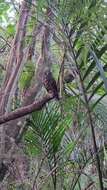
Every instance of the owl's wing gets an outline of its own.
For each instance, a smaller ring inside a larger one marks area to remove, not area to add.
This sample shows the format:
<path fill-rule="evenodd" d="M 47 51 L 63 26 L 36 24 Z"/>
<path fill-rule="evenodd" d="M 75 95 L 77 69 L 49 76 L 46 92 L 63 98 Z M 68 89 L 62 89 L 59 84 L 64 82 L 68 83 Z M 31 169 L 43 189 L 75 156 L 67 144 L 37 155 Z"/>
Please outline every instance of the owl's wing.
<path fill-rule="evenodd" d="M 57 85 L 55 79 L 53 77 L 51 72 L 49 71 L 45 73 L 44 72 L 43 80 L 44 81 L 42 81 L 45 88 L 46 88 L 47 92 L 53 94 L 53 96 L 57 99 L 59 99 Z"/>

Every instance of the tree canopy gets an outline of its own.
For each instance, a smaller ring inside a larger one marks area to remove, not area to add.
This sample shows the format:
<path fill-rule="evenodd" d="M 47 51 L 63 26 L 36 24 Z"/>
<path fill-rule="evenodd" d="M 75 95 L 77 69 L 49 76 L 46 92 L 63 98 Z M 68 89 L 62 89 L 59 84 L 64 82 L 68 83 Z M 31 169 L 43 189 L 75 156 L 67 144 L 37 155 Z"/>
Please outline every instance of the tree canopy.
<path fill-rule="evenodd" d="M 43 190 L 107 190 L 107 95 L 107 6 L 107 0 L 24 0 L 20 1 L 16 0 L 0 0 L 0 100 L 0 189 L 5 190 Z"/>

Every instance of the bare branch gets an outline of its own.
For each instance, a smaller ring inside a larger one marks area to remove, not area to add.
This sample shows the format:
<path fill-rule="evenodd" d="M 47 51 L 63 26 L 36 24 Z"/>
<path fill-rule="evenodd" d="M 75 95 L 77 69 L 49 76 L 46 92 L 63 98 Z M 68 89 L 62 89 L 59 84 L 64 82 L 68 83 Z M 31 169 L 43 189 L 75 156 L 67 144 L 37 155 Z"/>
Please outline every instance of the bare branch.
<path fill-rule="evenodd" d="M 10 113 L 7 113 L 1 116 L 0 119 L 0 124 L 6 123 L 6 122 L 17 119 L 18 118 L 22 117 L 31 113 L 37 110 L 38 110 L 42 109 L 44 105 L 52 99 L 53 99 L 53 97 L 50 93 L 50 95 L 47 95 L 40 100 L 38 101 L 36 101 L 30 105 L 22 107 L 23 108 L 19 108 L 14 111 Z"/>
<path fill-rule="evenodd" d="M 17 24 L 17 31 L 13 41 L 13 43 L 11 47 L 10 55 L 9 60 L 7 66 L 6 75 L 2 90 L 5 89 L 5 94 L 2 98 L 0 104 L 1 105 L 0 110 L 1 113 L 4 113 L 6 109 L 8 102 L 10 102 L 9 100 L 11 97 L 14 90 L 13 90 L 17 82 L 19 74 L 19 72 L 21 68 L 23 61 L 23 54 L 24 56 L 23 49 L 23 40 L 25 36 L 26 32 L 26 24 L 28 20 L 29 16 L 30 6 L 25 2 L 23 2 L 21 8 L 20 16 L 19 18 L 19 22 Z M 7 93 L 9 93 L 9 94 L 7 97 Z"/>

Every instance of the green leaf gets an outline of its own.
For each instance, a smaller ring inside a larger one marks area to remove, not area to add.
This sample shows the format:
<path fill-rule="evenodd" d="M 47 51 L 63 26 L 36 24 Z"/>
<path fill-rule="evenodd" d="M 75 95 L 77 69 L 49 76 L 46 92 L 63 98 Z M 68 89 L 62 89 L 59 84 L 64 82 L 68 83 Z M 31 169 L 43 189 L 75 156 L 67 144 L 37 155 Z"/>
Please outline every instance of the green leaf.
<path fill-rule="evenodd" d="M 107 91 L 107 79 L 104 73 L 104 70 L 102 65 L 96 55 L 94 51 L 90 50 L 90 52 L 93 57 L 97 67 L 100 73 L 101 77 L 103 80 L 106 91 Z"/>
<path fill-rule="evenodd" d="M 14 35 L 15 31 L 15 25 L 9 24 L 6 29 L 6 31 L 8 35 Z"/>
<path fill-rule="evenodd" d="M 19 85 L 20 89 L 24 90 L 25 89 L 26 89 L 30 86 L 32 79 L 34 75 L 35 70 L 34 63 L 33 65 L 32 61 L 27 61 L 26 65 L 25 65 L 24 69 L 20 78 Z"/>

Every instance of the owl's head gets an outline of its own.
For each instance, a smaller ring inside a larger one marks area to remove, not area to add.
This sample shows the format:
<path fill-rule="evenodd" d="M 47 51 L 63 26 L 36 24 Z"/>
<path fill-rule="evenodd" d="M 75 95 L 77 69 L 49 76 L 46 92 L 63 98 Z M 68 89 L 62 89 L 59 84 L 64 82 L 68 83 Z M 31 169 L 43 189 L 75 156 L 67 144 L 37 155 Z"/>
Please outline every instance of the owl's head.
<path fill-rule="evenodd" d="M 47 69 L 45 69 L 44 73 L 44 77 L 48 78 L 52 77 L 52 73 L 48 67 Z"/>

